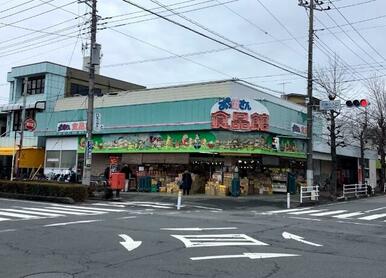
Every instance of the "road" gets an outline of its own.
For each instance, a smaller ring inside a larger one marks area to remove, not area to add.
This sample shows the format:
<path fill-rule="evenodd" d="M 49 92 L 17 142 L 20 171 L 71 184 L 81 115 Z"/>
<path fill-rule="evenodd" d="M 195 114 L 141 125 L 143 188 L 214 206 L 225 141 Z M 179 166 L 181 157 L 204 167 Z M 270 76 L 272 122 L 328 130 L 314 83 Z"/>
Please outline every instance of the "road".
<path fill-rule="evenodd" d="M 87 277 L 262 277 L 286 278 L 291 277 L 303 278 L 316 277 L 361 277 L 386 278 L 386 197 L 376 197 L 340 203 L 288 210 L 284 210 L 273 207 L 253 207 L 236 209 L 196 205 L 192 201 L 177 212 L 173 203 L 151 202 L 94 202 L 85 204 L 65 205 L 4 199 L 0 199 L 0 277 L 56 278 Z"/>

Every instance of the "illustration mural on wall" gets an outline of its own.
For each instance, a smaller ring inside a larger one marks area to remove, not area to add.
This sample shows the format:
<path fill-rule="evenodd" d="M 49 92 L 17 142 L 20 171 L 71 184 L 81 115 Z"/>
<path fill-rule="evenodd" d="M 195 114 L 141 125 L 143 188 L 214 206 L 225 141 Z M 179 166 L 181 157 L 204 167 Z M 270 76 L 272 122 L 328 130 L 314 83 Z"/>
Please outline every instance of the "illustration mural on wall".
<path fill-rule="evenodd" d="M 236 131 L 267 131 L 269 127 L 269 112 L 265 106 L 255 100 L 231 98 L 227 97 L 217 102 L 211 109 L 211 127 L 214 129 L 224 129 Z"/>
<path fill-rule="evenodd" d="M 196 152 L 213 153 L 246 153 L 257 154 L 286 155 L 291 156 L 304 157 L 305 141 L 289 138 L 281 138 L 280 144 L 281 150 L 277 151 L 272 149 L 272 135 L 263 133 L 250 134 L 246 133 L 214 132 L 205 131 L 201 132 L 179 132 L 139 134 L 93 135 L 93 142 L 94 143 L 93 152 L 96 153 L 163 153 L 167 152 L 172 153 L 181 152 L 198 153 Z M 86 140 L 82 136 L 79 140 L 78 152 L 84 153 Z"/>

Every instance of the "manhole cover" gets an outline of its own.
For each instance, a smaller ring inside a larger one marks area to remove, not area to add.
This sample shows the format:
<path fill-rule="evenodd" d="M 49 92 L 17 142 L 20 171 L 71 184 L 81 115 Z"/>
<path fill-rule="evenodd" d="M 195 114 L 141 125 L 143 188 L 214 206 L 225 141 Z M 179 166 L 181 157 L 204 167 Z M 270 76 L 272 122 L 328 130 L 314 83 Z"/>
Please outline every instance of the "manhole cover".
<path fill-rule="evenodd" d="M 73 278 L 74 276 L 72 274 L 56 272 L 48 272 L 46 273 L 41 273 L 28 275 L 23 277 L 24 278 Z"/>

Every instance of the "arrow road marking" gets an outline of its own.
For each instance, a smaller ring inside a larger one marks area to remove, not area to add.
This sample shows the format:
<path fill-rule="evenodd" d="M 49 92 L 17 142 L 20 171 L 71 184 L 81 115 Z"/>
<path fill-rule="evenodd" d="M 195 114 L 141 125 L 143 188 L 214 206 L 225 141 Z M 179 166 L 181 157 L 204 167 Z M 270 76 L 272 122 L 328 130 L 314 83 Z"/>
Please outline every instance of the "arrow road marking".
<path fill-rule="evenodd" d="M 131 251 L 139 247 L 142 243 L 142 241 L 135 241 L 129 236 L 125 234 L 121 234 L 119 235 L 124 241 L 119 243 L 129 251 Z"/>
<path fill-rule="evenodd" d="M 160 230 L 177 231 L 201 231 L 218 230 L 232 230 L 239 229 L 236 227 L 227 227 L 209 228 L 203 228 L 196 227 L 192 228 L 161 228 Z"/>
<path fill-rule="evenodd" d="M 304 240 L 304 238 L 287 232 L 283 232 L 282 234 L 283 238 L 288 239 L 292 239 L 303 243 L 306 244 L 319 247 L 324 246 L 320 244 L 319 244 Z"/>
<path fill-rule="evenodd" d="M 271 253 L 242 253 L 244 254 L 234 255 L 229 255 L 213 256 L 195 257 L 189 258 L 192 260 L 204 260 L 219 259 L 238 258 L 260 259 L 272 258 L 283 257 L 291 257 L 300 256 L 300 255 L 295 254 L 291 254 Z"/>

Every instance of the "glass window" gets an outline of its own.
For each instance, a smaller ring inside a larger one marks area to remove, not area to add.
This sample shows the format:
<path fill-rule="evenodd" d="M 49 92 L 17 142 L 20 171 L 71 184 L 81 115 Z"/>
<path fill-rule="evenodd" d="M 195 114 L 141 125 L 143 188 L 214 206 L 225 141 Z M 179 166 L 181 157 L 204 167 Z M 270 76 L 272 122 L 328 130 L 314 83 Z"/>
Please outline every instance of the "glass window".
<path fill-rule="evenodd" d="M 60 156 L 60 151 L 47 151 L 46 154 L 46 167 L 49 168 L 59 168 Z"/>
<path fill-rule="evenodd" d="M 60 168 L 65 168 L 67 169 L 72 168 L 76 166 L 76 154 L 77 154 L 75 150 L 63 150 L 62 152 L 61 159 L 61 163 Z"/>
<path fill-rule="evenodd" d="M 36 94 L 43 94 L 44 92 L 45 75 L 41 76 L 28 77 L 27 90 L 27 94 L 31 95 Z M 24 87 L 24 78 L 23 80 L 23 84 L 22 91 Z"/>

